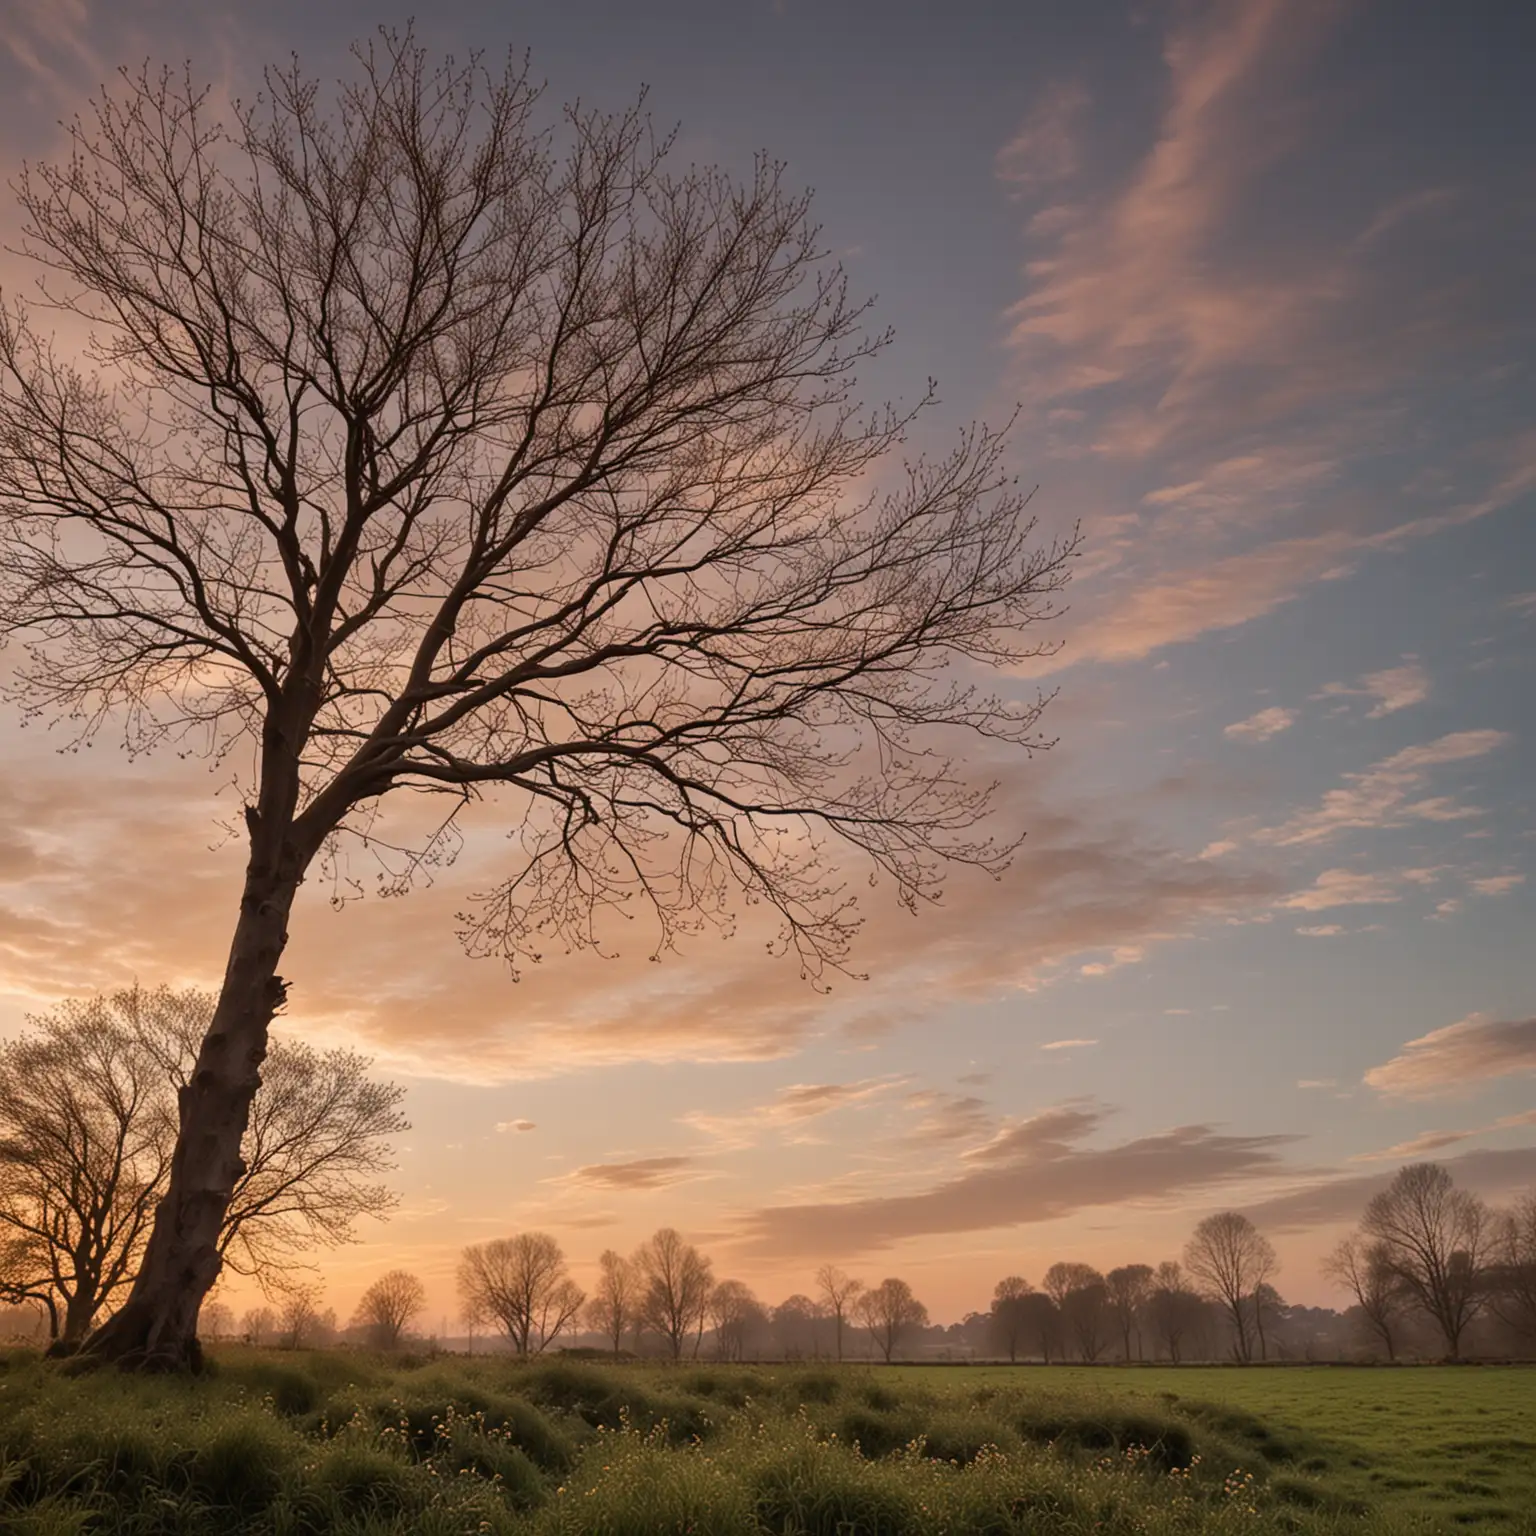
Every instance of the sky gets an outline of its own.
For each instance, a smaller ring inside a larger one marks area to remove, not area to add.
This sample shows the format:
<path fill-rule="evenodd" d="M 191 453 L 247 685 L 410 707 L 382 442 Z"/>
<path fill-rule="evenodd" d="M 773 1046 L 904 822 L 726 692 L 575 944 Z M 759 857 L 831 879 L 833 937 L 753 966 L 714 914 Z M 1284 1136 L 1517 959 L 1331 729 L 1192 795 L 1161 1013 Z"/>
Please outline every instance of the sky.
<path fill-rule="evenodd" d="M 1001 881 L 956 874 L 941 905 L 912 916 L 875 891 L 854 961 L 869 977 L 816 992 L 753 938 L 692 937 L 675 957 L 554 955 L 519 980 L 457 949 L 453 919 L 494 839 L 409 898 L 331 906 L 319 881 L 300 894 L 283 1033 L 363 1050 L 408 1091 L 395 1216 L 323 1264 L 341 1313 L 374 1275 L 401 1264 L 428 1282 L 431 1316 L 454 1326 L 454 1264 L 463 1245 L 533 1227 L 556 1233 L 583 1280 L 601 1252 L 675 1224 L 770 1301 L 803 1290 L 828 1258 L 870 1280 L 905 1275 L 940 1320 L 985 1307 L 996 1279 L 1068 1258 L 1109 1265 L 1174 1257 L 1203 1214 L 1243 1209 L 1275 1240 L 1288 1299 L 1339 1303 L 1318 1261 L 1401 1162 L 1431 1156 L 1496 1203 L 1536 1184 L 1536 329 L 1536 98 L 1527 87 L 1536 11 L 1499 0 L 1232 0 L 1203 4 L 726 0 L 496 4 L 437 0 L 416 30 L 438 50 L 528 50 L 553 99 L 621 108 L 641 89 L 680 157 L 742 173 L 763 148 L 814 193 L 825 240 L 897 341 L 862 381 L 871 398 L 912 398 L 938 379 L 933 442 L 973 419 L 1018 419 L 1008 452 L 1046 533 L 1085 536 L 1056 653 L 1006 688 L 1051 687 L 1050 752 L 998 767 L 1004 817 L 1029 835 Z M 130 762 L 105 743 L 75 753 L 13 711 L 0 716 L 0 1032 L 65 996 L 131 983 L 215 984 L 239 890 L 238 803 L 218 770 L 174 755 Z M 58 151 L 64 119 L 120 64 L 182 59 L 231 97 L 292 52 L 325 79 L 344 72 L 346 43 L 409 11 L 376 3 L 9 0 L 0 9 L 0 151 L 8 172 Z M 0 288 L 23 291 L 30 275 L 7 254 Z"/>

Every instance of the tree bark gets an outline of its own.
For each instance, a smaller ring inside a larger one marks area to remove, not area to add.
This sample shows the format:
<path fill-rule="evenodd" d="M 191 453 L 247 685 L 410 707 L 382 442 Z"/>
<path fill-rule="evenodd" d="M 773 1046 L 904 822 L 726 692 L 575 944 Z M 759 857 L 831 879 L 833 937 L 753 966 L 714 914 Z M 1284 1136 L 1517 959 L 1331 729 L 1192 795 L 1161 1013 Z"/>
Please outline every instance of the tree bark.
<path fill-rule="evenodd" d="M 249 810 L 252 849 L 223 986 L 192 1077 L 179 1093 L 180 1130 L 166 1192 L 157 1209 L 143 1261 L 127 1302 L 81 1349 L 85 1356 L 143 1370 L 198 1370 L 202 1359 L 196 1330 L 200 1306 L 221 1270 L 219 1236 L 234 1186 L 244 1171 L 241 1148 L 266 1051 L 270 1022 L 284 1001 L 287 986 L 276 971 L 288 939 L 287 921 L 305 863 L 286 837 L 268 835 L 259 812 Z"/>

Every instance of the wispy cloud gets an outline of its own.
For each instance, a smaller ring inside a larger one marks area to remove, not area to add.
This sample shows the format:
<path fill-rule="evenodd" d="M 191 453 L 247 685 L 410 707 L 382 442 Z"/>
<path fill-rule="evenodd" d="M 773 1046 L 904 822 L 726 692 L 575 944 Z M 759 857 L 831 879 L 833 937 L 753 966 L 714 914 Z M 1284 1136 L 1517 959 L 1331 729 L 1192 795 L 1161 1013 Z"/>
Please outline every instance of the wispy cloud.
<path fill-rule="evenodd" d="M 738 1150 L 754 1145 L 766 1130 L 797 1130 L 819 1119 L 853 1107 L 865 1105 L 885 1095 L 905 1080 L 896 1075 L 844 1083 L 796 1084 L 781 1088 L 769 1102 L 737 1113 L 720 1113 L 703 1110 L 688 1111 L 678 1122 L 714 1139 L 724 1148 Z"/>
<path fill-rule="evenodd" d="M 1100 1041 L 1092 1038 L 1074 1038 L 1050 1041 L 1041 1044 L 1040 1049 L 1044 1051 L 1053 1051 L 1072 1050 L 1096 1046 Z"/>
<path fill-rule="evenodd" d="M 1078 129 L 1092 99 L 1081 83 L 1062 81 L 1048 85 L 1015 136 L 996 154 L 996 174 L 1018 196 L 1034 195 L 1071 176 L 1079 169 Z"/>
<path fill-rule="evenodd" d="M 1401 826 L 1416 821 L 1452 821 L 1477 816 L 1482 812 L 1445 796 L 1417 798 L 1435 768 L 1485 756 L 1510 740 L 1506 732 L 1485 729 L 1452 733 L 1427 744 L 1406 748 L 1380 761 L 1365 771 L 1345 775 L 1345 787 L 1329 791 L 1315 808 L 1299 813 L 1280 825 L 1257 834 L 1259 841 L 1285 846 L 1324 843 L 1347 831 Z"/>
<path fill-rule="evenodd" d="M 685 1156 L 657 1156 L 626 1161 L 588 1165 L 578 1168 L 567 1176 L 568 1182 L 613 1191 L 650 1191 L 673 1185 L 693 1176 L 696 1166 L 695 1159 Z"/>
<path fill-rule="evenodd" d="M 1396 1057 L 1364 1074 L 1365 1083 L 1388 1097 L 1419 1099 L 1455 1094 L 1501 1078 L 1536 1074 L 1536 1018 L 1499 1020 L 1475 1014 L 1407 1042 Z"/>
<path fill-rule="evenodd" d="M 1328 910 L 1343 906 L 1393 903 L 1401 899 L 1400 877 L 1387 874 L 1358 872 L 1342 868 L 1324 870 L 1309 888 L 1295 893 L 1278 904 L 1283 908 L 1311 912 Z M 1338 930 L 1330 925 L 1326 933 L 1313 929 L 1297 929 L 1313 936 L 1330 936 Z"/>
<path fill-rule="evenodd" d="M 526 1119 L 518 1119 L 509 1121 L 498 1122 L 495 1128 L 498 1133 L 528 1133 L 537 1129 L 536 1123 Z"/>
<path fill-rule="evenodd" d="M 1367 713 L 1367 718 L 1380 718 L 1421 702 L 1429 696 L 1431 684 L 1427 673 L 1419 663 L 1411 661 L 1402 666 L 1367 674 L 1353 684 L 1338 682 L 1326 684 L 1319 692 L 1319 697 L 1339 697 L 1360 696 L 1372 698 L 1375 702 Z"/>
<path fill-rule="evenodd" d="M 1298 716 L 1296 711 L 1279 707 L 1269 707 L 1243 720 L 1227 725 L 1222 732 L 1227 738 L 1247 743 L 1260 743 L 1267 741 L 1291 728 Z"/>

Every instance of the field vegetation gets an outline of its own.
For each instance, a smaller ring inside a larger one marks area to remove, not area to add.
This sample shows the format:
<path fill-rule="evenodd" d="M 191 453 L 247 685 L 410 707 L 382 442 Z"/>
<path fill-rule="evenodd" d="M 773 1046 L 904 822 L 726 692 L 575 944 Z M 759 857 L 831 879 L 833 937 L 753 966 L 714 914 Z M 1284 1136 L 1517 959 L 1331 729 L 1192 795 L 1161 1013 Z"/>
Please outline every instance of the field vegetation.
<path fill-rule="evenodd" d="M 1536 1531 L 1536 1375 L 1517 1369 L 1158 1369 L 669 1366 L 221 1349 L 203 1378 L 71 1374 L 22 1351 L 0 1356 L 0 1527 L 19 1536 L 64 1533 L 499 1533 L 582 1536 L 904 1536 L 1097 1532 Z"/>

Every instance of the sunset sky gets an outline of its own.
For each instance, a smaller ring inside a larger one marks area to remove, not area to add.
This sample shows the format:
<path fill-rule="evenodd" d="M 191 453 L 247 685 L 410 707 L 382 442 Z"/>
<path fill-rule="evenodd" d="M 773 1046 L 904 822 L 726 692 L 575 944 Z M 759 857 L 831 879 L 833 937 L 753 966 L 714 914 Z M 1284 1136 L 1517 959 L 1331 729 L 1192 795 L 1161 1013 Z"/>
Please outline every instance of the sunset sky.
<path fill-rule="evenodd" d="M 987 1305 L 995 1280 L 1067 1258 L 1108 1265 L 1176 1256 L 1195 1220 L 1218 1208 L 1246 1209 L 1278 1245 L 1287 1299 L 1333 1302 L 1317 1259 L 1401 1161 L 1432 1155 L 1495 1202 L 1536 1183 L 1536 92 L 1536 8 L 1495 0 L 1227 0 L 1210 4 L 772 0 L 435 0 L 416 27 L 435 49 L 528 49 L 554 100 L 622 107 L 644 84 L 657 122 L 681 125 L 676 156 L 743 172 L 761 147 L 815 192 L 826 243 L 898 338 L 863 384 L 871 398 L 912 397 L 939 380 L 930 447 L 973 418 L 1021 417 L 1010 452 L 1048 535 L 1082 524 L 1085 540 L 1056 657 L 1008 689 L 1054 688 L 1048 754 L 998 762 L 1004 820 L 1030 835 L 1003 881 L 956 875 L 941 906 L 913 918 L 876 889 L 854 961 L 870 978 L 817 993 L 750 926 L 650 964 L 643 936 L 615 958 L 553 955 L 519 982 L 458 950 L 453 915 L 512 848 L 485 835 L 429 891 L 332 910 L 318 881 L 299 898 L 284 1033 L 361 1048 L 409 1089 L 397 1216 L 324 1264 L 343 1315 L 372 1276 L 399 1263 L 428 1281 L 432 1324 L 454 1318 L 453 1265 L 462 1245 L 532 1227 L 557 1233 L 584 1281 L 600 1253 L 675 1224 L 771 1302 L 802 1289 L 825 1258 L 871 1280 L 903 1274 L 941 1321 Z M 132 982 L 216 985 L 234 913 L 240 863 L 230 771 L 167 756 L 129 763 L 107 738 L 76 754 L 10 709 L 0 715 L 0 1032 L 63 996 Z M 10 0 L 0 8 L 0 137 L 7 174 L 60 148 L 58 123 L 121 63 L 184 58 L 231 97 L 291 52 L 327 78 L 344 70 L 346 42 L 412 7 L 314 0 Z M 0 286 L 25 286 L 24 263 L 2 256 Z"/>

